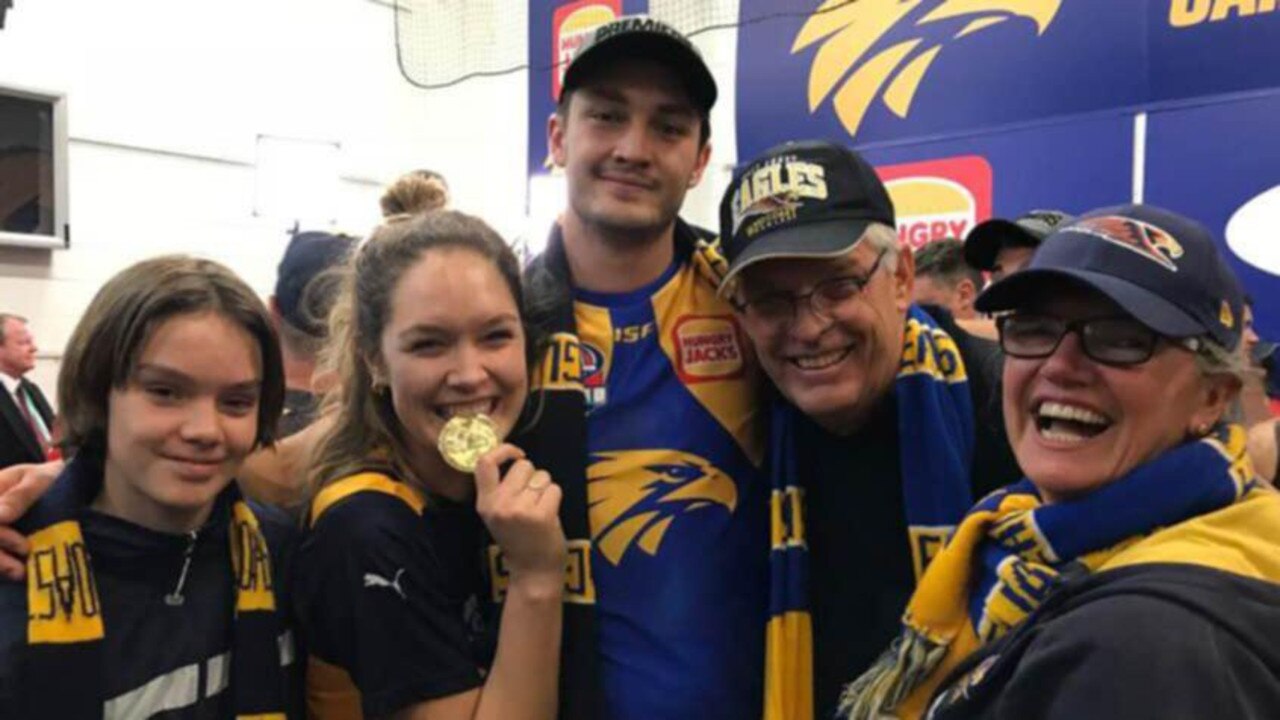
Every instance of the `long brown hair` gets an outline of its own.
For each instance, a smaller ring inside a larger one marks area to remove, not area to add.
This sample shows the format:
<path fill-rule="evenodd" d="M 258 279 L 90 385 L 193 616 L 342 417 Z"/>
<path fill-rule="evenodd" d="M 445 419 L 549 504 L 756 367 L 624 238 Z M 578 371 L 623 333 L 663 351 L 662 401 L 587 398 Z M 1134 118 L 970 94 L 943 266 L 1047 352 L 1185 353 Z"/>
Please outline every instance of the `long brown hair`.
<path fill-rule="evenodd" d="M 421 485 L 410 466 L 409 454 L 388 390 L 375 384 L 372 366 L 380 360 L 380 338 L 392 313 L 391 299 L 402 276 L 429 251 L 442 248 L 457 248 L 476 253 L 492 263 L 506 283 L 523 321 L 519 264 L 511 248 L 483 220 L 454 211 L 440 211 L 417 215 L 400 215 L 387 219 L 357 251 L 331 318 L 327 364 L 337 373 L 338 384 L 326 397 L 324 410 L 335 422 L 317 446 L 308 480 L 313 492 L 338 479 L 370 468 L 384 468 L 400 478 Z"/>

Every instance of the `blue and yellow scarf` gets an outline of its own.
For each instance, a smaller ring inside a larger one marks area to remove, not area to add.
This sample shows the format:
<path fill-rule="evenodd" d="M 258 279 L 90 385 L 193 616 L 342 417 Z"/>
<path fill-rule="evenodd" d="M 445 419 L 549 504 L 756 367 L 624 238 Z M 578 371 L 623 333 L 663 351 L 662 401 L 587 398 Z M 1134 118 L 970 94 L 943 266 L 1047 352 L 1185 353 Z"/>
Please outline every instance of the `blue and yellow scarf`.
<path fill-rule="evenodd" d="M 78 518 L 101 485 L 101 465 L 83 458 L 72 459 L 55 485 L 23 519 L 22 527 L 30 532 L 26 579 L 28 611 L 27 639 L 22 666 L 23 718 L 102 718 L 105 698 L 102 683 L 105 659 L 102 644 L 107 631 L 89 549 Z M 230 503 L 229 530 L 231 566 L 226 569 L 236 587 L 230 680 L 236 717 L 248 720 L 285 720 L 287 685 L 285 671 L 281 667 L 278 640 L 282 630 L 276 606 L 268 548 L 256 517 L 233 482 L 216 501 Z"/>
<path fill-rule="evenodd" d="M 975 443 L 974 416 L 965 366 L 955 343 L 928 314 L 913 306 L 907 314 L 902 356 L 894 390 L 898 407 L 898 446 L 910 545 L 916 577 L 920 578 L 931 559 L 937 555 L 972 502 L 970 478 Z M 780 400 L 772 410 L 771 449 L 771 580 L 770 613 L 767 629 L 766 720 L 810 720 L 814 717 L 811 619 L 808 608 L 808 556 L 803 517 L 804 484 L 797 465 L 795 431 L 799 410 Z"/>
<path fill-rule="evenodd" d="M 1109 561 L 1153 531 L 1222 509 L 1262 489 L 1247 458 L 1245 430 L 1236 425 L 1219 425 L 1207 438 L 1182 444 L 1086 496 L 1045 506 L 1033 484 L 1027 478 L 986 497 L 967 514 L 952 540 L 926 571 L 904 614 L 902 632 L 872 668 L 845 689 L 838 714 L 842 718 L 919 718 L 938 685 L 964 658 L 1021 622 L 1070 577 L 1105 569 Z"/>

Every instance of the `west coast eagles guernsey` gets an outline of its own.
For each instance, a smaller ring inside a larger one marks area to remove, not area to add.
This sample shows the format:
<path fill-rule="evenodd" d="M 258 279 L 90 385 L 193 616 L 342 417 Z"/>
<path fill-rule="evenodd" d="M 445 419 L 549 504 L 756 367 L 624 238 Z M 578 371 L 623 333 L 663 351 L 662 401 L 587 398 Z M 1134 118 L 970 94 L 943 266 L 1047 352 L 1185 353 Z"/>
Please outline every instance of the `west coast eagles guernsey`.
<path fill-rule="evenodd" d="M 760 471 L 763 443 L 757 379 L 744 337 L 729 307 L 691 264 L 677 261 L 651 285 L 626 294 L 576 293 L 575 310 L 588 412 L 588 498 L 605 701 L 616 718 L 745 718 L 758 716 L 762 705 L 763 644 L 767 599 L 768 530 L 765 480 Z"/>

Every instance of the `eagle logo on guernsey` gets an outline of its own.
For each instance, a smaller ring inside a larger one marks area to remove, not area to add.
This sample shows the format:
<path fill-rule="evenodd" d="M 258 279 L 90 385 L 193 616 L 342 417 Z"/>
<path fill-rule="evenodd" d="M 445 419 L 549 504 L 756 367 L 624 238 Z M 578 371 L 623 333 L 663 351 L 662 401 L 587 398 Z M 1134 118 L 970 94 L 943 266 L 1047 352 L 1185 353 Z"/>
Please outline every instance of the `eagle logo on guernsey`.
<path fill-rule="evenodd" d="M 857 0 L 825 0 L 799 31 L 791 49 L 793 54 L 819 44 L 809 73 L 808 96 L 810 112 L 814 112 L 834 92 L 833 107 L 850 136 L 856 136 L 866 114 L 878 96 L 896 117 L 906 118 L 923 79 L 945 45 L 1017 17 L 1033 21 L 1038 35 L 1043 35 L 1057 14 L 1063 0 Z M 877 43 L 919 8 L 924 14 L 911 25 L 910 35 L 880 50 Z M 939 26 L 946 29 L 940 41 L 924 38 Z M 954 22 L 955 28 L 937 23 Z"/>
<path fill-rule="evenodd" d="M 1180 259 L 1184 253 L 1182 246 L 1172 235 L 1160 228 L 1137 220 L 1121 216 L 1103 216 L 1080 220 L 1068 227 L 1070 231 L 1091 235 L 1136 253 L 1159 264 L 1172 272 L 1177 272 L 1178 268 L 1174 261 Z"/>
<path fill-rule="evenodd" d="M 708 461 L 693 454 L 673 450 L 653 449 L 594 453 L 587 473 L 589 513 L 594 545 L 609 562 L 618 565 L 633 546 L 652 556 L 657 555 L 665 535 L 675 522 L 693 513 L 712 512 L 717 508 L 732 513 L 737 507 L 737 489 L 732 479 Z"/>

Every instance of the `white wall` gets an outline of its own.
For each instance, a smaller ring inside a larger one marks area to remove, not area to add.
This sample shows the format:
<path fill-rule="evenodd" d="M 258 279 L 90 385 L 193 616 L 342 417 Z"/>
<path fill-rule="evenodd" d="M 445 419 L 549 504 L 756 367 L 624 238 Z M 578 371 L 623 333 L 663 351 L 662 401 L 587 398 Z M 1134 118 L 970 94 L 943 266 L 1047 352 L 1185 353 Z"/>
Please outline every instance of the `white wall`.
<path fill-rule="evenodd" d="M 267 296 L 292 218 L 254 216 L 256 142 L 259 134 L 340 143 L 338 175 L 330 208 L 319 208 L 318 216 L 336 218 L 338 228 L 364 233 L 376 220 L 380 185 L 402 171 L 420 166 L 437 170 L 450 179 L 457 207 L 481 215 L 509 236 L 524 222 L 525 75 L 472 81 L 451 89 L 426 92 L 404 81 L 396 64 L 393 9 L 373 0 L 224 0 L 215 4 L 166 0 L 18 0 L 0 34 L 0 83 L 68 93 L 72 249 L 56 251 L 0 248 L 0 308 L 28 316 L 42 353 L 33 379 L 51 392 L 63 344 L 102 281 L 136 259 L 163 252 L 189 252 L 225 261 Z"/>

